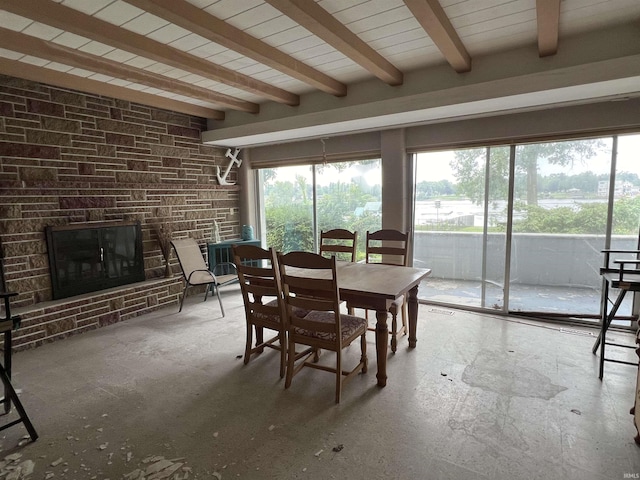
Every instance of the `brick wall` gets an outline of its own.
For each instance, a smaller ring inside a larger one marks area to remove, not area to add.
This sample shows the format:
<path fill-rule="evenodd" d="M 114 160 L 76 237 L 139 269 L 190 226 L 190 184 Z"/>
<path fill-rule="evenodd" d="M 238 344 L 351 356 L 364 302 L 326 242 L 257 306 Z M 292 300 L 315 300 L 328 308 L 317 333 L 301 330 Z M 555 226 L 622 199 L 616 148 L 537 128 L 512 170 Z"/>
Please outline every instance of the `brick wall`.
<path fill-rule="evenodd" d="M 138 220 L 142 223 L 145 276 L 152 285 L 153 295 L 147 296 L 144 289 L 124 288 L 101 304 L 98 315 L 88 324 L 93 328 L 177 301 L 181 278 L 164 279 L 165 267 L 156 231 L 163 224 L 172 226 L 174 238 L 192 236 L 203 242 L 211 237 L 214 218 L 220 224 L 222 238 L 240 238 L 237 185 L 219 186 L 215 178 L 216 166 L 226 169 L 224 150 L 201 145 L 200 134 L 206 127 L 205 119 L 99 96 L 90 95 L 0 75 L 0 239 L 3 245 L 7 290 L 20 293 L 11 304 L 25 312 L 23 326 L 14 337 L 17 345 L 34 345 L 87 327 L 86 315 L 78 314 L 78 308 L 95 311 L 89 304 L 101 301 L 98 295 L 83 296 L 84 307 L 77 307 L 72 299 L 51 304 L 51 288 L 44 228 L 49 225 L 98 221 Z M 238 169 L 233 169 L 228 179 L 236 182 Z M 179 273 L 176 258 L 172 255 L 172 270 Z"/>

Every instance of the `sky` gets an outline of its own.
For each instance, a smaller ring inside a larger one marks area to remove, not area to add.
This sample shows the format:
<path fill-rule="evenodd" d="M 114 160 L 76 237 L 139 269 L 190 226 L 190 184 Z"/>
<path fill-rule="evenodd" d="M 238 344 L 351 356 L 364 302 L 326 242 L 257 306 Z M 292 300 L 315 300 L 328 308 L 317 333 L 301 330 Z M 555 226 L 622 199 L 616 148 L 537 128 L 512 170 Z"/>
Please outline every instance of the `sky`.
<path fill-rule="evenodd" d="M 416 174 L 416 181 L 431 181 L 448 180 L 455 184 L 455 178 L 452 173 L 450 163 L 454 156 L 453 150 L 446 151 L 423 153 L 418 153 L 418 166 Z M 617 172 L 623 171 L 637 173 L 640 177 L 640 135 L 619 136 L 618 149 Z M 547 175 L 564 172 L 570 174 L 575 174 L 586 171 L 591 171 L 596 174 L 608 174 L 610 170 L 610 140 L 606 151 L 586 163 L 573 165 L 571 171 L 567 171 L 568 166 L 541 164 L 539 168 L 542 175 Z M 368 184 L 380 183 L 380 175 L 379 170 L 360 165 L 353 165 L 349 169 L 339 172 L 331 168 L 326 169 L 324 174 L 318 175 L 318 184 L 323 186 L 336 181 L 347 183 L 354 177 L 364 176 Z M 311 180 L 311 174 L 308 166 L 301 167 L 287 167 L 278 169 L 278 180 L 285 181 L 294 181 L 296 174 L 308 176 L 309 184 Z"/>
<path fill-rule="evenodd" d="M 451 171 L 450 162 L 454 156 L 453 151 L 444 151 L 440 152 L 418 153 L 418 165 L 416 176 L 416 181 L 431 181 L 448 180 L 455 183 L 455 178 Z M 567 171 L 568 166 L 541 164 L 538 169 L 543 176 L 558 173 L 576 174 L 587 171 L 591 171 L 596 174 L 609 174 L 611 157 L 610 148 L 611 142 L 607 140 L 607 151 L 591 159 L 586 164 L 574 164 L 571 171 Z M 618 147 L 617 172 L 623 171 L 637 173 L 640 177 L 640 135 L 619 136 Z"/>

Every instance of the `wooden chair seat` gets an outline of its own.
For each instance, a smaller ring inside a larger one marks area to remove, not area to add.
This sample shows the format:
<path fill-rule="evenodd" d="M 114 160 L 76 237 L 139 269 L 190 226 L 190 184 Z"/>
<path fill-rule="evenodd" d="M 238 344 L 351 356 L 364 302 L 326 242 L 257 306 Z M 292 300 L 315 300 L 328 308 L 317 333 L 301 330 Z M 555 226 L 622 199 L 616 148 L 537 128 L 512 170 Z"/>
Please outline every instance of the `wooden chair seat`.
<path fill-rule="evenodd" d="M 311 310 L 301 308 L 297 307 L 292 307 L 296 316 L 301 317 L 303 317 L 307 315 Z M 266 304 L 270 306 L 274 305 L 278 301 L 274 299 Z"/>
<path fill-rule="evenodd" d="M 367 323 L 366 319 L 340 313 L 340 305 L 335 256 L 326 258 L 318 254 L 307 252 L 292 252 L 285 255 L 279 254 L 278 259 L 282 284 L 287 322 L 288 348 L 285 388 L 289 388 L 293 379 L 305 366 L 333 373 L 336 377 L 335 402 L 340 403 L 343 384 L 358 373 L 367 371 L 366 341 Z M 342 350 L 360 337 L 361 355 L 359 362 L 350 370 L 342 370 Z M 320 349 L 336 352 L 336 367 L 317 363 Z M 313 350 L 307 355 L 299 358 L 295 353 L 297 344 L 306 345 Z M 297 314 L 308 309 L 308 314 L 301 316 Z"/>
<path fill-rule="evenodd" d="M 367 320 L 363 318 L 345 314 L 341 314 L 341 334 L 343 343 L 351 343 L 357 337 L 363 326 L 367 326 Z M 332 342 L 336 342 L 336 333 L 332 331 L 328 332 L 309 330 L 299 327 L 293 327 L 294 334 L 315 338 Z M 332 312 L 316 311 L 312 311 L 303 317 L 306 320 L 311 320 L 315 322 L 321 322 L 331 324 L 335 322 L 335 317 Z"/>

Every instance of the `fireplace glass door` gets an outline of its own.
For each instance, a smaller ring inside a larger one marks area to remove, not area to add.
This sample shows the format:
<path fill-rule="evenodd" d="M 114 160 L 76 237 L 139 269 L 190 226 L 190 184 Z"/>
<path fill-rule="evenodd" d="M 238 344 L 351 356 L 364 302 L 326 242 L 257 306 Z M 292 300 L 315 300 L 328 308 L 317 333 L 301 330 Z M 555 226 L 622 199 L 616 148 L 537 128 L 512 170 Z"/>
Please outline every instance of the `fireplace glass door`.
<path fill-rule="evenodd" d="M 53 299 L 63 298 L 144 280 L 141 232 L 140 223 L 121 223 L 117 224 L 77 225 L 47 227 L 46 231 L 50 262 Z"/>

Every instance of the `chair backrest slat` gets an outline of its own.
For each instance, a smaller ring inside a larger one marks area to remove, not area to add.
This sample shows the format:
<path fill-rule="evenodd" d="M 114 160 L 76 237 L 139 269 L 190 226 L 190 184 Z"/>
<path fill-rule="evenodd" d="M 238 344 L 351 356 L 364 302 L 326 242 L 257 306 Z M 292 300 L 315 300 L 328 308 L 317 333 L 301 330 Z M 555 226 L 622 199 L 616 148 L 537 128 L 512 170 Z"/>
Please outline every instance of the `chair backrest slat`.
<path fill-rule="evenodd" d="M 334 256 L 337 254 L 347 254 L 345 255 L 338 255 L 338 259 L 354 262 L 356 260 L 357 240 L 357 232 L 351 232 L 345 229 L 334 229 L 326 231 L 321 231 L 319 253 L 324 256 L 330 255 Z"/>
<path fill-rule="evenodd" d="M 381 263 L 385 264 L 407 266 L 409 262 L 409 242 L 410 234 L 391 229 L 383 229 L 373 232 L 367 232 L 366 243 L 366 263 Z"/>
<path fill-rule="evenodd" d="M 288 321 L 293 326 L 317 333 L 334 333 L 338 347 L 341 341 L 340 331 L 341 327 L 339 295 L 336 270 L 336 257 L 325 258 L 318 254 L 307 252 L 292 252 L 285 255 L 279 254 L 278 260 L 282 282 L 282 286 Z M 311 311 L 328 313 L 324 321 L 317 321 L 307 318 L 300 318 L 295 314 L 296 308 Z M 334 321 L 325 321 L 330 317 Z"/>
<path fill-rule="evenodd" d="M 282 292 L 276 255 L 275 251 L 271 248 L 266 250 L 254 245 L 237 245 L 232 246 L 234 261 L 240 282 L 247 318 L 249 322 L 255 313 L 277 316 L 283 316 Z M 278 300 L 274 305 L 264 305 L 274 299 Z"/>

